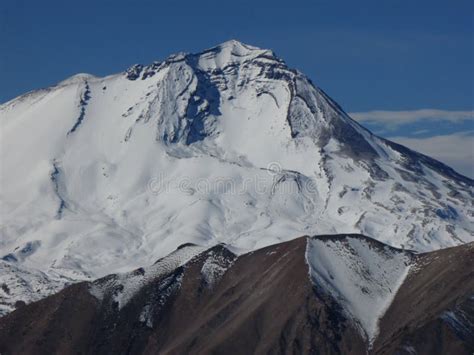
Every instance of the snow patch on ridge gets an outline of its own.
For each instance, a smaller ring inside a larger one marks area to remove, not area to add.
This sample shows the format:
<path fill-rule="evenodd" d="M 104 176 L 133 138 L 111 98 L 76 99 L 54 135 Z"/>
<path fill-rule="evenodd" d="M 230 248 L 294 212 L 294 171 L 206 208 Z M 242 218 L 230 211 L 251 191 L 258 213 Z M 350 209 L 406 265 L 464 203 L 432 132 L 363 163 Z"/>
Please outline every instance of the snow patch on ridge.
<path fill-rule="evenodd" d="M 348 317 L 354 320 L 372 344 L 378 333 L 378 322 L 390 305 L 399 288 L 403 283 L 410 269 L 410 253 L 384 246 L 365 238 L 346 236 L 347 237 L 317 238 L 307 238 L 306 260 L 308 264 L 310 277 L 315 286 L 326 292 L 337 300 Z"/>
<path fill-rule="evenodd" d="M 29 269 L 15 263 L 6 262 L 0 259 L 0 317 L 4 316 L 17 308 L 19 304 L 26 304 L 37 301 L 45 297 L 60 291 L 70 280 L 61 278 L 57 275 L 48 275 L 43 272 L 37 270 Z"/>
<path fill-rule="evenodd" d="M 208 288 L 212 288 L 215 284 L 216 285 L 225 273 L 233 264 L 235 260 L 235 255 L 231 254 L 225 249 L 227 253 L 217 250 L 211 250 L 206 254 L 206 259 L 202 266 L 201 270 L 201 274 L 205 283 Z"/>
<path fill-rule="evenodd" d="M 204 246 L 188 245 L 178 249 L 169 255 L 159 260 L 154 264 L 148 267 L 139 269 L 131 272 L 114 275 L 110 278 L 99 280 L 91 284 L 89 291 L 96 298 L 101 301 L 108 295 L 112 295 L 114 301 L 117 302 L 119 309 L 123 308 L 137 293 L 141 289 L 156 279 L 173 271 L 184 264 L 191 259 L 205 250 Z"/>

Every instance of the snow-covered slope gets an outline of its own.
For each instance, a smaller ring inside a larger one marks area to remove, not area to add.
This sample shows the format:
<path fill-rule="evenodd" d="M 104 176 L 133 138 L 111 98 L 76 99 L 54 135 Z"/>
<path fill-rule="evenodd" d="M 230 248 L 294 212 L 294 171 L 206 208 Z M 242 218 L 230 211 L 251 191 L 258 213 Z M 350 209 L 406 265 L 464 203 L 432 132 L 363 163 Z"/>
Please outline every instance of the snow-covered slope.
<path fill-rule="evenodd" d="M 7 262 L 0 259 L 0 316 L 9 313 L 23 304 L 27 304 L 39 300 L 48 295 L 58 292 L 64 287 L 76 281 L 61 276 L 54 273 L 47 274 L 39 270 L 29 269 L 15 263 Z"/>
<path fill-rule="evenodd" d="M 345 236 L 340 238 L 308 238 L 306 258 L 309 266 L 310 275 L 316 286 L 331 294 L 342 306 L 348 317 L 354 319 L 368 338 L 369 342 L 373 342 L 378 333 L 378 322 L 390 305 L 398 289 L 402 284 L 409 271 L 412 260 L 412 254 L 376 243 L 368 238 L 364 239 L 359 236 Z"/>
<path fill-rule="evenodd" d="M 1 220 L 0 258 L 19 267 L 76 280 L 96 278 L 111 273 L 130 271 L 166 255 L 187 241 L 208 247 L 224 241 L 237 252 L 247 251 L 306 234 L 341 233 L 363 233 L 394 246 L 424 251 L 455 245 L 474 240 L 472 193 L 473 181 L 458 174 L 441 163 L 375 136 L 348 117 L 341 108 L 302 74 L 289 68 L 269 50 L 262 50 L 233 40 L 198 54 L 179 54 L 147 66 L 135 65 L 126 72 L 102 78 L 81 73 L 50 88 L 29 93 L 0 106 L 1 144 L 0 198 Z"/>

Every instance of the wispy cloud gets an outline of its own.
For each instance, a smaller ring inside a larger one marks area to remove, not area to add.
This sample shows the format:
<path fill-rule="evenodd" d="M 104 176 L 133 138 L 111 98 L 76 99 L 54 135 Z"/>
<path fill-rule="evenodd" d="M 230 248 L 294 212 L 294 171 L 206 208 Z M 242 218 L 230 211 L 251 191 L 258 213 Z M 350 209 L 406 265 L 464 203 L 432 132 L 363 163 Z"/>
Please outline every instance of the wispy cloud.
<path fill-rule="evenodd" d="M 414 135 L 421 135 L 429 133 L 431 131 L 428 129 L 419 129 L 421 130 L 417 130 L 411 133 Z"/>
<path fill-rule="evenodd" d="M 400 111 L 391 111 L 377 110 L 365 112 L 354 112 L 349 114 L 352 118 L 360 122 L 379 124 L 383 125 L 389 129 L 393 129 L 403 125 L 421 121 L 446 121 L 456 123 L 467 121 L 474 121 L 474 110 L 466 111 L 455 111 L 432 109 L 418 109 L 420 110 Z"/>
<path fill-rule="evenodd" d="M 474 179 L 474 131 L 463 133 L 458 133 L 447 135 L 440 135 L 424 138 L 400 137 L 390 137 L 391 140 L 406 146 L 443 162 L 460 173 Z"/>

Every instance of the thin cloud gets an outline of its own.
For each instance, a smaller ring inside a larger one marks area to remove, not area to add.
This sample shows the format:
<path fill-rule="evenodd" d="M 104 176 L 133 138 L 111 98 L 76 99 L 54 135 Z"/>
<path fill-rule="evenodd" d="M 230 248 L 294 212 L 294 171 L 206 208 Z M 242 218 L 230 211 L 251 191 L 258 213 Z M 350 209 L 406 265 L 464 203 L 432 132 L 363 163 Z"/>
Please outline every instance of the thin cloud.
<path fill-rule="evenodd" d="M 424 138 L 400 137 L 390 137 L 391 140 L 432 157 L 444 163 L 453 168 L 460 173 L 474 179 L 474 131 L 464 133 L 458 133 L 447 135 L 441 135 Z"/>
<path fill-rule="evenodd" d="M 388 129 L 393 129 L 403 125 L 421 121 L 447 121 L 455 123 L 466 121 L 474 121 L 474 110 L 466 111 L 455 111 L 432 109 L 418 109 L 420 110 L 402 111 L 391 111 L 377 110 L 365 112 L 357 112 L 349 113 L 350 116 L 357 121 L 367 123 L 384 124 Z"/>
<path fill-rule="evenodd" d="M 429 133 L 431 131 L 428 129 L 422 129 L 415 131 L 411 134 L 416 135 L 420 135 Z"/>

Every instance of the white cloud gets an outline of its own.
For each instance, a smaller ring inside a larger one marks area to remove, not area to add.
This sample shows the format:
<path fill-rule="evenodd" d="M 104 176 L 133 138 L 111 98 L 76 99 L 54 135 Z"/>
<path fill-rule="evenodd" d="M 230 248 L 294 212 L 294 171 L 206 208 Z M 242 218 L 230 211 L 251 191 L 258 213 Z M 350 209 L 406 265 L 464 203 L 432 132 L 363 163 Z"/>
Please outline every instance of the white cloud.
<path fill-rule="evenodd" d="M 431 109 L 418 109 L 420 110 L 402 111 L 389 111 L 377 110 L 365 112 L 357 112 L 349 113 L 350 116 L 357 121 L 367 123 L 377 123 L 386 125 L 389 128 L 395 128 L 402 125 L 420 121 L 447 121 L 455 123 L 465 121 L 474 121 L 474 110 L 466 111 L 454 111 Z"/>
<path fill-rule="evenodd" d="M 424 138 L 394 137 L 388 138 L 393 141 L 432 157 L 444 163 L 453 168 L 460 173 L 474 179 L 474 138 L 473 131 L 470 132 L 442 135 Z"/>

